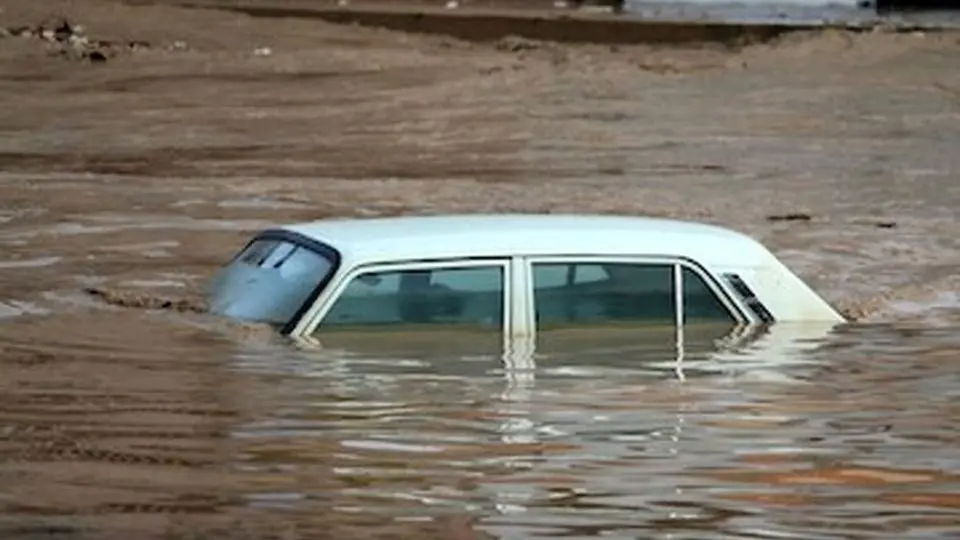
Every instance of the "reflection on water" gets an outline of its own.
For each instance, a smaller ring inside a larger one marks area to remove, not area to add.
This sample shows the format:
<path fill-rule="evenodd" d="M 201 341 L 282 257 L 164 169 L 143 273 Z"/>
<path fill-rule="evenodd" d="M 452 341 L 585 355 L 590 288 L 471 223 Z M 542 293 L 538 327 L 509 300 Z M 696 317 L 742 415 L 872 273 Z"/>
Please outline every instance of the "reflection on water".
<path fill-rule="evenodd" d="M 514 342 L 504 351 L 490 340 L 453 336 L 400 340 L 343 336 L 323 343 L 288 343 L 272 335 L 183 323 L 158 314 L 120 310 L 67 317 L 15 318 L 0 328 L 0 535 L 59 534 L 63 537 L 95 537 L 104 531 L 156 538 L 194 538 L 216 533 L 253 538 L 344 537 L 391 531 L 397 536 L 540 538 L 546 537 L 827 539 L 880 538 L 949 538 L 957 536 L 960 394 L 956 364 L 960 329 L 881 325 L 844 327 L 826 336 L 811 329 L 774 329 L 758 334 L 721 337 L 708 329 L 686 335 L 679 351 L 675 340 L 618 333 L 553 333 L 536 345 Z M 448 525 L 471 517 L 474 525 Z"/>

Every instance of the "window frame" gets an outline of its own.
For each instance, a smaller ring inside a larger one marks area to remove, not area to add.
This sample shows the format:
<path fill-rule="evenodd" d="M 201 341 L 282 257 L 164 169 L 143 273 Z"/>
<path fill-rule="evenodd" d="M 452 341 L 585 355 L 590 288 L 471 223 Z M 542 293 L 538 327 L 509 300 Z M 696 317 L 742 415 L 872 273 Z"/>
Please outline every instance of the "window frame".
<path fill-rule="evenodd" d="M 393 272 L 417 270 L 439 270 L 469 268 L 500 268 L 503 281 L 502 303 L 503 307 L 502 322 L 500 329 L 502 339 L 507 340 L 512 332 L 513 321 L 517 318 L 514 303 L 514 282 L 513 263 L 510 257 L 476 258 L 458 258 L 445 259 L 415 260 L 363 264 L 352 267 L 346 272 L 342 272 L 328 283 L 328 287 L 316 299 L 313 306 L 303 318 L 304 324 L 300 325 L 299 335 L 308 336 L 322 340 L 323 336 L 322 323 L 324 318 L 352 281 L 360 275 L 378 272 Z"/>
<path fill-rule="evenodd" d="M 675 308 L 673 322 L 676 329 L 681 329 L 688 324 L 684 321 L 683 282 L 683 269 L 688 269 L 701 278 L 710 290 L 721 302 L 733 318 L 735 326 L 755 324 L 759 322 L 739 299 L 726 288 L 726 284 L 702 265 L 687 257 L 669 256 L 649 256 L 559 255 L 541 256 L 524 256 L 520 262 L 522 280 L 515 284 L 515 289 L 527 308 L 524 313 L 522 321 L 518 321 L 518 325 L 532 334 L 538 331 L 536 324 L 536 311 L 533 276 L 533 264 L 637 264 L 668 265 L 672 267 Z"/>

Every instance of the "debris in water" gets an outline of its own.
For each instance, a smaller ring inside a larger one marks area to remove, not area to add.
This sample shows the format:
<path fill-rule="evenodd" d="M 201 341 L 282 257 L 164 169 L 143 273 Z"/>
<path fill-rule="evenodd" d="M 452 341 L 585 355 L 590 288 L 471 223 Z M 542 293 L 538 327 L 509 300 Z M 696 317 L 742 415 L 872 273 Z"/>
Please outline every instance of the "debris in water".
<path fill-rule="evenodd" d="M 106 40 L 95 40 L 86 36 L 83 26 L 74 24 L 62 18 L 55 17 L 35 26 L 0 27 L 0 37 L 9 36 L 34 39 L 38 38 L 46 42 L 50 46 L 53 54 L 73 60 L 84 60 L 94 63 L 101 63 L 116 57 L 124 52 L 132 52 L 151 48 L 152 44 L 142 40 L 135 40 L 124 42 L 114 42 Z M 186 43 L 177 41 L 170 50 L 186 49 Z"/>
<path fill-rule="evenodd" d="M 625 6 L 625 0 L 572 0 L 571 4 L 575 9 L 583 11 L 591 11 L 617 13 L 623 13 Z"/>
<path fill-rule="evenodd" d="M 880 221 L 875 224 L 877 228 L 884 228 L 888 229 L 897 227 L 897 223 L 892 221 Z"/>
<path fill-rule="evenodd" d="M 21 301 L 9 300 L 7 301 L 0 301 L 0 319 L 15 317 L 26 315 L 47 315 L 49 311 L 33 303 Z"/>
<path fill-rule="evenodd" d="M 790 213 L 779 215 L 771 215 L 767 216 L 767 220 L 772 222 L 787 221 L 799 221 L 808 222 L 813 219 L 811 215 L 806 213 Z"/>
<path fill-rule="evenodd" d="M 108 304 L 120 307 L 124 307 L 154 310 L 166 309 L 181 312 L 206 313 L 208 308 L 205 302 L 198 298 L 185 298 L 169 299 L 143 293 L 114 291 L 96 287 L 87 287 L 82 290 L 88 295 L 98 298 Z"/>

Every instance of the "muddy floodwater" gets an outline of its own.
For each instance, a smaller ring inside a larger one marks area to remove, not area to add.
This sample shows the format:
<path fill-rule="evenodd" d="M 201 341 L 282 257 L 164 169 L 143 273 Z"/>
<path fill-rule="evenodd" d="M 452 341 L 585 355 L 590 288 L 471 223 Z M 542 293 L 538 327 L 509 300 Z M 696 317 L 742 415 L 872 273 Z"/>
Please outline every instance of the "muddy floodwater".
<path fill-rule="evenodd" d="M 0 538 L 382 538 L 946 539 L 960 537 L 960 76 L 960 35 L 949 32 L 798 32 L 767 42 L 673 48 L 644 45 L 576 45 L 507 38 L 485 44 L 292 18 L 261 19 L 237 13 L 89 0 L 0 1 L 0 170 Z M 205 314 L 197 297 L 206 279 L 257 228 L 325 217 L 454 212 L 586 212 L 677 217 L 730 226 L 758 237 L 825 297 L 857 320 L 826 335 L 783 330 L 740 344 L 692 339 L 684 350 L 647 335 L 565 336 L 533 350 L 521 343 L 508 349 L 445 335 L 428 345 L 363 339 L 313 348 L 284 341 L 263 328 L 226 323 Z M 84 38 L 61 41 L 23 30 L 64 15 Z"/>

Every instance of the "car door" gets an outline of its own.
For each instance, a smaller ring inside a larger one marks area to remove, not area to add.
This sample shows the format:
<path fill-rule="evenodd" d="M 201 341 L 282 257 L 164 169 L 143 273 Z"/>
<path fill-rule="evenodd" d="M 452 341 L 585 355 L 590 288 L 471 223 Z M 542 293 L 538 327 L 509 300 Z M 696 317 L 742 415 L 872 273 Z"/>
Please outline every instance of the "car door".
<path fill-rule="evenodd" d="M 472 351 L 502 351 L 513 321 L 511 261 L 506 258 L 475 260 L 450 260 L 367 265 L 354 269 L 330 285 L 331 289 L 318 300 L 323 304 L 316 312 L 306 333 L 323 345 L 370 351 L 379 348 L 392 351 L 442 347 L 449 347 L 451 355 Z"/>
<path fill-rule="evenodd" d="M 742 309 L 706 270 L 691 262 L 676 258 L 654 257 L 528 257 L 524 259 L 523 293 L 527 295 L 530 308 L 526 314 L 526 324 L 535 329 L 537 355 L 564 354 L 575 349 L 595 350 L 601 345 L 607 349 L 618 347 L 653 358 L 676 358 L 692 348 L 711 348 L 716 340 L 730 335 L 741 325 L 750 322 Z"/>

